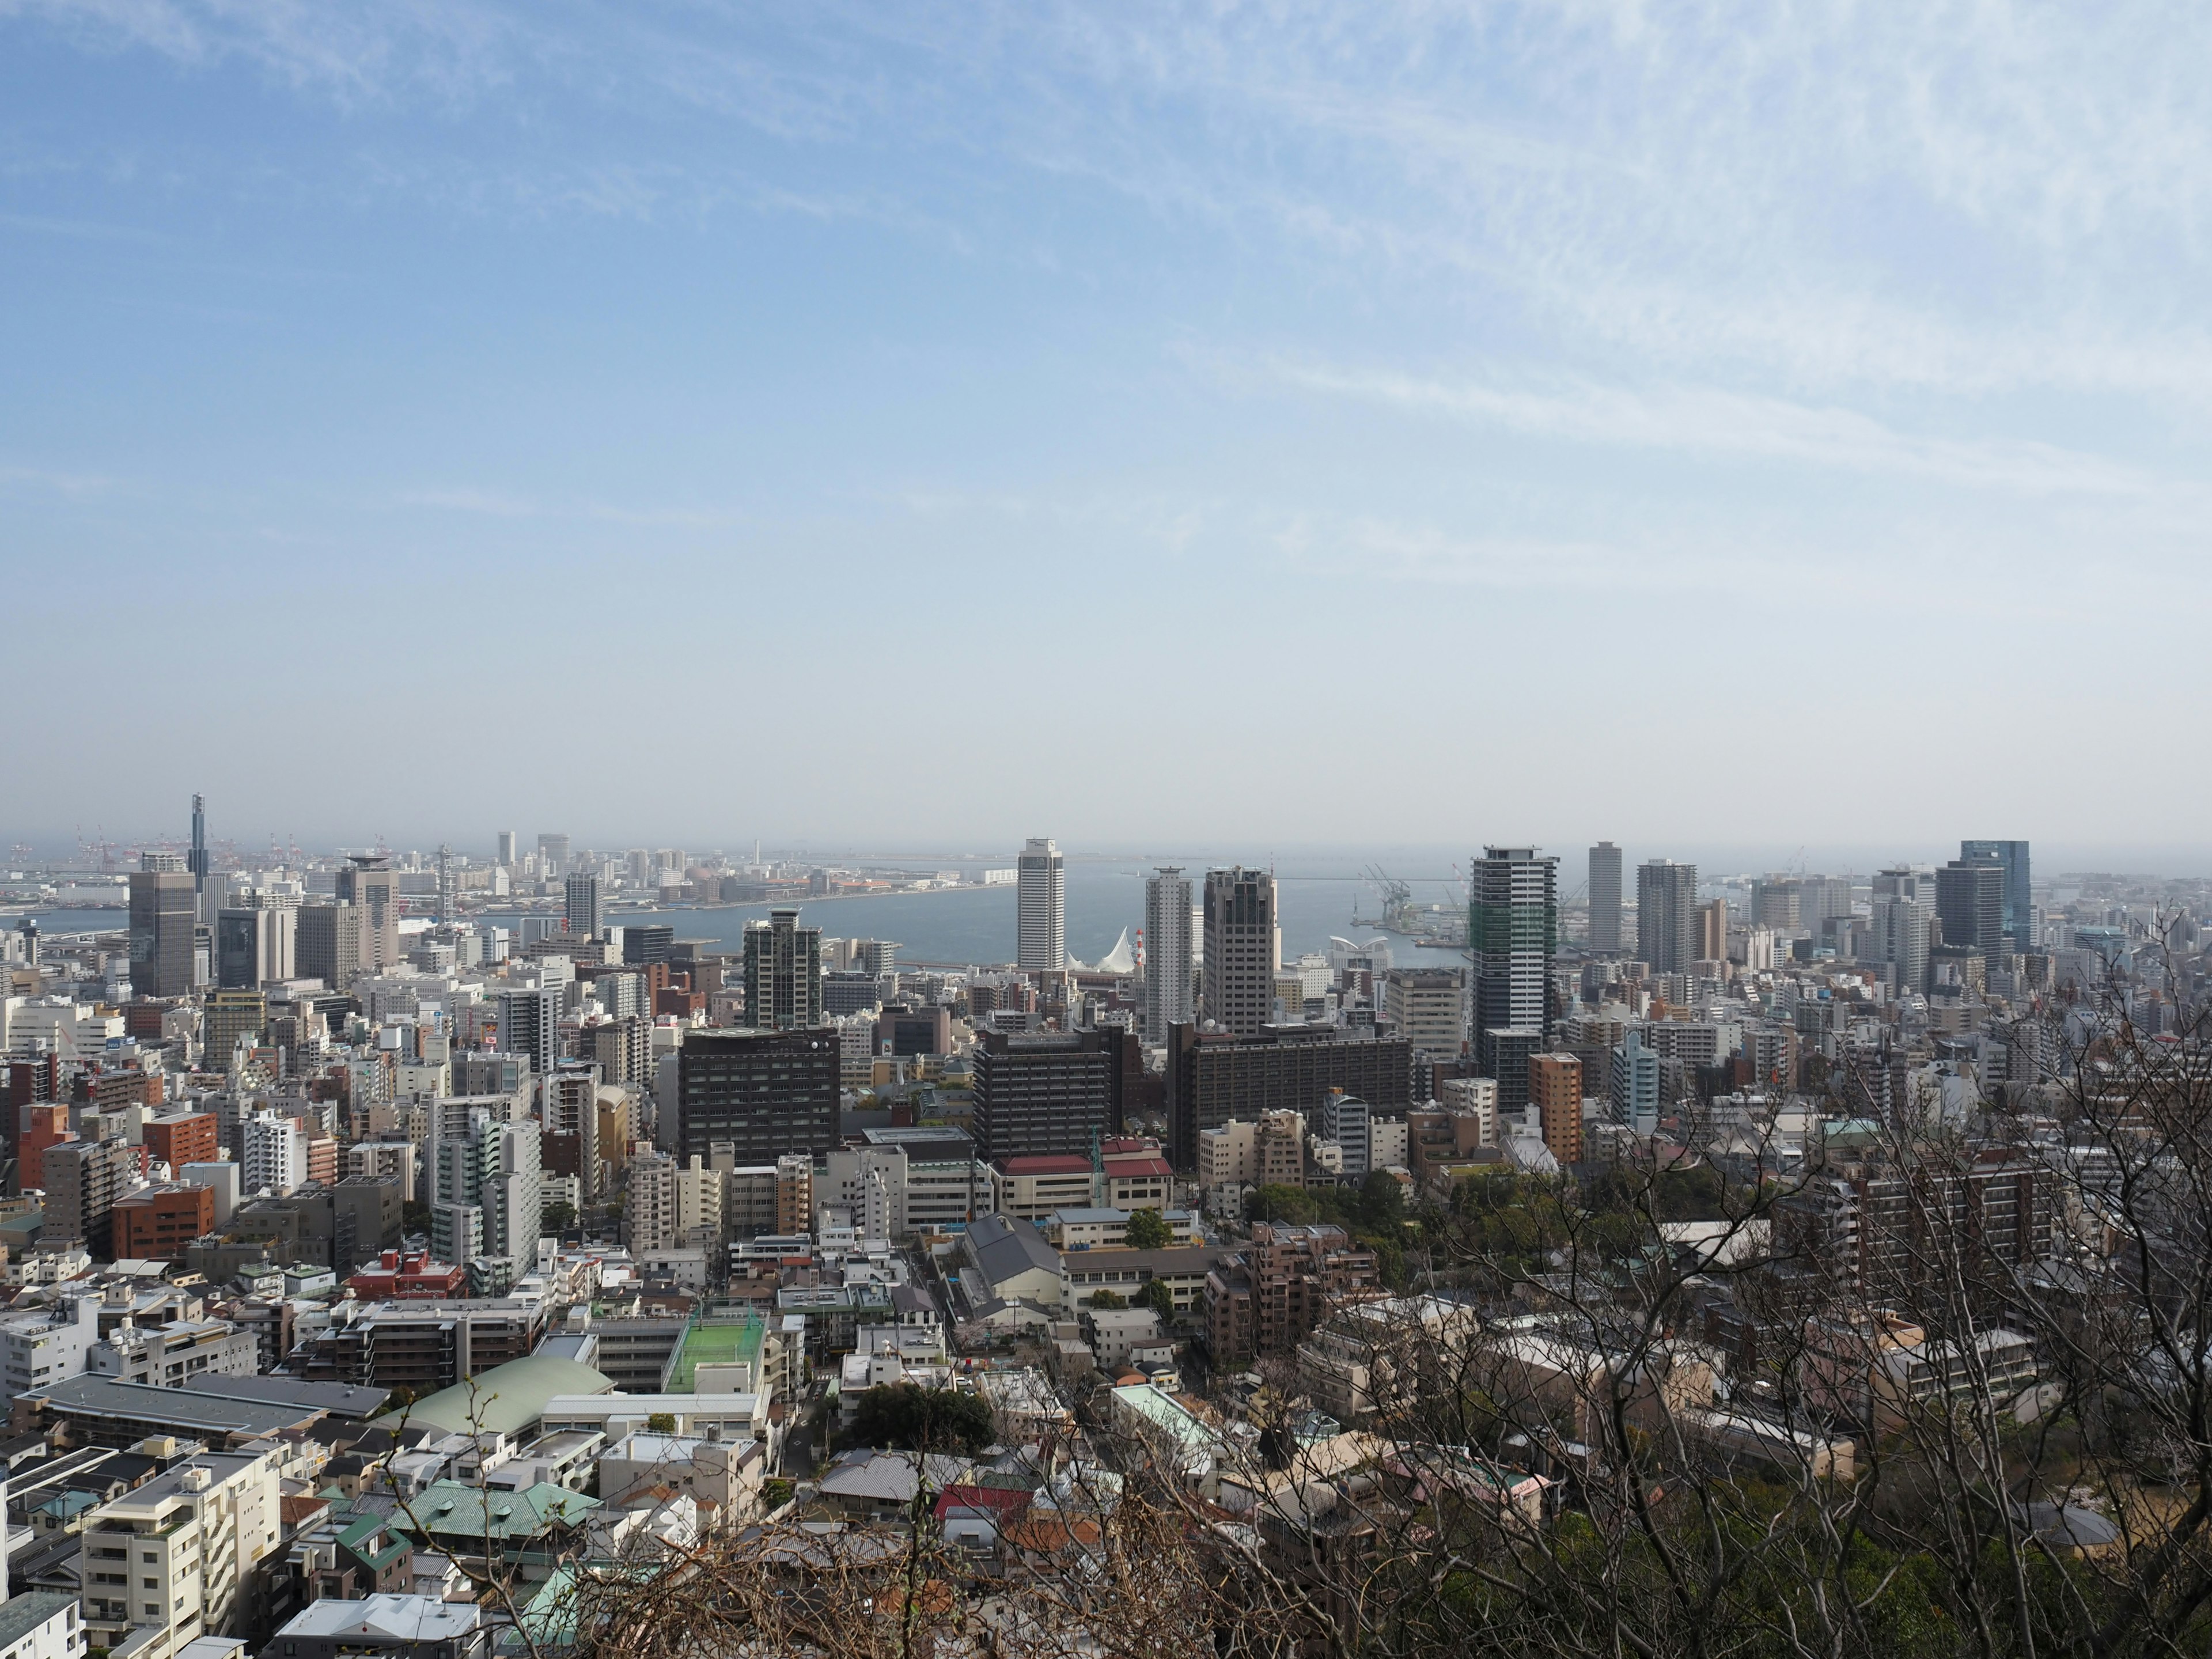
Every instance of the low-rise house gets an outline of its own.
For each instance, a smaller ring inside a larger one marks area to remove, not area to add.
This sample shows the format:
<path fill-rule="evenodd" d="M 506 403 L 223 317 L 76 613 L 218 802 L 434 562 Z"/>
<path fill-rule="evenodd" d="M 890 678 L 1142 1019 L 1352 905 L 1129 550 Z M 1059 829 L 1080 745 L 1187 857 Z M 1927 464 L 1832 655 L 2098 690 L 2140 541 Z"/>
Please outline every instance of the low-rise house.
<path fill-rule="evenodd" d="M 1158 1343 L 1162 1336 L 1159 1316 L 1149 1308 L 1102 1310 L 1094 1307 L 1083 1312 L 1080 1323 L 1099 1367 L 1110 1372 L 1129 1363 L 1135 1346 Z M 1169 1358 L 1172 1358 L 1172 1345 L 1169 1344 Z"/>
<path fill-rule="evenodd" d="M 271 1659 L 351 1659 L 370 1653 L 388 1659 L 483 1659 L 490 1650 L 489 1632 L 476 1604 L 451 1602 L 411 1595 L 380 1594 L 357 1600 L 329 1600 L 311 1604 L 283 1627 L 264 1653 Z"/>

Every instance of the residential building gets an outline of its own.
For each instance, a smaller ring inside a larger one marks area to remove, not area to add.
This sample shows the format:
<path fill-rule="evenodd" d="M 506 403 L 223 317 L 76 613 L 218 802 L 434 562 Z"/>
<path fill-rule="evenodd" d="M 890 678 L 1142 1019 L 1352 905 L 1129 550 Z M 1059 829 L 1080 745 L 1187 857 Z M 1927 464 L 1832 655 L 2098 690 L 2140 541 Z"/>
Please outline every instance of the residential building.
<path fill-rule="evenodd" d="M 1540 856 L 1534 848 L 1491 846 L 1471 865 L 1469 894 L 1470 1017 L 1481 1073 L 1504 1081 L 1508 1074 L 1489 1035 L 1494 1031 L 1534 1029 L 1541 1042 L 1551 1030 L 1551 977 L 1558 936 L 1557 857 Z M 1377 1107 L 1399 1103 L 1370 1097 Z"/>
<path fill-rule="evenodd" d="M 188 996 L 195 988 L 195 932 L 197 919 L 195 877 L 187 872 L 148 867 L 129 874 L 129 936 L 131 986 L 139 996 L 167 998 Z"/>
<path fill-rule="evenodd" d="M 1303 1184 L 1304 1115 L 1288 1109 L 1267 1112 L 1250 1121 L 1232 1120 L 1199 1133 L 1195 1170 L 1199 1186 L 1209 1191 L 1223 1187 Z"/>
<path fill-rule="evenodd" d="M 623 1240 L 634 1255 L 675 1248 L 678 1238 L 678 1162 L 666 1153 L 656 1151 L 641 1152 L 631 1158 L 626 1168 L 623 1217 Z"/>
<path fill-rule="evenodd" d="M 1622 951 L 1622 850 L 1608 841 L 1601 841 L 1589 850 L 1586 895 L 1589 915 L 1589 950 L 1595 956 L 1618 957 Z"/>
<path fill-rule="evenodd" d="M 1018 860 L 1018 912 L 1017 966 L 1026 972 L 1058 971 L 1066 967 L 1065 873 L 1063 858 L 1050 838 L 1030 838 Z"/>
<path fill-rule="evenodd" d="M 534 1257 L 542 1213 L 541 1126 L 536 1121 L 503 1120 L 482 1107 L 468 1109 L 465 1120 L 441 1121 L 431 1152 L 431 1234 L 433 1252 L 442 1260 L 465 1267 L 479 1260 L 507 1263 L 513 1272 Z"/>
<path fill-rule="evenodd" d="M 99 1339 L 100 1297 L 94 1293 L 65 1294 L 49 1305 L 0 1313 L 0 1389 L 11 1398 L 33 1389 L 42 1390 L 87 1371 L 90 1350 Z"/>
<path fill-rule="evenodd" d="M 1697 908 L 1697 950 L 1698 961 L 1720 962 L 1727 959 L 1729 935 L 1729 906 L 1725 897 L 1717 897 Z"/>
<path fill-rule="evenodd" d="M 96 1259 L 112 1259 L 112 1210 L 130 1180 L 138 1174 L 139 1149 L 119 1139 L 102 1140 L 70 1140 L 47 1146 L 43 1152 L 44 1188 L 42 1245 L 50 1248 L 70 1243 L 80 1244 Z"/>
<path fill-rule="evenodd" d="M 1146 880 L 1143 946 L 1144 983 L 1143 1027 L 1146 1040 L 1156 1044 L 1164 1042 L 1171 1025 L 1193 1023 L 1195 1015 L 1192 885 L 1180 867 L 1161 866 Z"/>
<path fill-rule="evenodd" d="M 349 1176 L 368 1176 L 391 1179 L 398 1182 L 404 1204 L 417 1201 L 417 1145 L 409 1140 L 358 1141 L 345 1148 L 346 1170 Z"/>
<path fill-rule="evenodd" d="M 143 1142 L 149 1159 L 165 1163 L 173 1175 L 188 1164 L 213 1161 L 218 1152 L 217 1120 L 212 1113 L 174 1112 L 148 1119 L 142 1127 Z"/>
<path fill-rule="evenodd" d="M 1697 866 L 1668 860 L 1651 860 L 1638 867 L 1638 956 L 1657 973 L 1687 974 L 1699 956 L 1698 917 L 1696 914 Z"/>
<path fill-rule="evenodd" d="M 599 941 L 603 930 L 599 882 L 597 875 L 573 874 L 564 878 L 564 931 L 573 940 Z"/>
<path fill-rule="evenodd" d="M 1253 1036 L 1275 1020 L 1275 976 L 1280 962 L 1277 884 L 1272 872 L 1233 866 L 1207 872 L 1203 890 L 1204 927 L 1200 1017 L 1209 1025 L 1240 1036 Z M 1302 1006 L 1287 1013 L 1293 1019 L 1302 1016 Z"/>
<path fill-rule="evenodd" d="M 1631 1030 L 1623 1043 L 1612 1050 L 1609 1061 L 1608 1103 L 1613 1119 L 1641 1137 L 1656 1133 L 1661 1104 L 1660 1056 L 1645 1046 L 1640 1032 Z"/>
<path fill-rule="evenodd" d="M 501 1050 L 526 1058 L 538 1076 L 550 1075 L 554 1068 L 565 997 L 559 985 L 504 988 L 496 994 L 497 1037 Z"/>
<path fill-rule="evenodd" d="M 129 1644 L 132 1659 L 176 1659 L 199 1637 L 238 1634 L 247 1613 L 242 1597 L 257 1565 L 283 1541 L 279 1479 L 273 1453 L 204 1452 L 93 1510 L 82 1534 L 83 1612 L 88 1639 L 111 1652 Z"/>
<path fill-rule="evenodd" d="M 580 1197 L 588 1203 L 600 1194 L 603 1176 L 599 1138 L 599 1074 L 597 1066 L 561 1062 L 543 1079 L 540 1091 L 541 1156 L 545 1174 L 577 1178 Z"/>
<path fill-rule="evenodd" d="M 283 1625 L 264 1652 L 288 1659 L 349 1659 L 371 1651 L 382 1659 L 483 1659 L 491 1652 L 491 1632 L 476 1604 L 412 1594 L 376 1593 L 356 1599 L 319 1598 Z"/>
<path fill-rule="evenodd" d="M 797 908 L 777 908 L 768 921 L 747 922 L 742 935 L 746 1024 L 756 1029 L 780 1030 L 811 1030 L 827 1024 L 821 958 L 821 929 L 799 927 Z"/>
<path fill-rule="evenodd" d="M 1548 1053 L 1534 1055 L 1529 1063 L 1529 1094 L 1545 1145 L 1563 1170 L 1583 1160 L 1583 1072 L 1581 1060 L 1571 1054 Z"/>
<path fill-rule="evenodd" d="M 307 1133 L 300 1118 L 266 1110 L 256 1113 L 241 1124 L 240 1158 L 242 1188 L 247 1194 L 267 1193 L 283 1197 L 305 1184 L 308 1178 Z"/>
<path fill-rule="evenodd" d="M 1316 1127 L 1322 1138 L 1339 1149 L 1340 1155 L 1340 1171 L 1344 1182 L 1354 1183 L 1364 1180 L 1372 1167 L 1369 1139 L 1370 1115 L 1366 1102 L 1333 1087 L 1325 1097 L 1316 1115 Z"/>
<path fill-rule="evenodd" d="M 744 1029 L 691 1030 L 677 1053 L 676 1109 L 672 1133 L 663 1142 L 681 1157 L 711 1154 L 715 1142 L 727 1142 L 735 1164 L 769 1164 L 788 1153 L 823 1153 L 838 1143 L 840 1061 L 838 1035 L 834 1028 L 783 1030 Z"/>
<path fill-rule="evenodd" d="M 1208 1347 L 1217 1366 L 1255 1358 L 1293 1353 L 1334 1304 L 1347 1297 L 1376 1291 L 1381 1285 L 1374 1252 L 1353 1244 L 1343 1229 L 1330 1224 L 1294 1225 L 1261 1222 L 1252 1224 L 1250 1244 L 1208 1272 L 1203 1297 Z"/>

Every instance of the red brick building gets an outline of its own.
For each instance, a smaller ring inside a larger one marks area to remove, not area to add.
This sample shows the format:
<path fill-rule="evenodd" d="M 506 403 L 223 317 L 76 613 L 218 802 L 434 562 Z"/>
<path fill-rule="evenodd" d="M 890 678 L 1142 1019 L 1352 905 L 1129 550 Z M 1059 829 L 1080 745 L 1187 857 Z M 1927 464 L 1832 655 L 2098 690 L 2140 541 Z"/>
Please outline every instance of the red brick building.
<path fill-rule="evenodd" d="M 217 1120 L 212 1113 L 173 1113 L 149 1120 L 143 1127 L 143 1143 L 150 1158 L 167 1164 L 173 1174 L 187 1163 L 215 1161 L 217 1152 Z"/>
<path fill-rule="evenodd" d="M 1216 1365 L 1259 1356 L 1291 1353 L 1316 1328 L 1334 1301 L 1381 1289 L 1376 1253 L 1352 1243 L 1343 1229 L 1333 1225 L 1255 1223 L 1250 1246 L 1208 1272 L 1204 1297 L 1209 1348 Z"/>
<path fill-rule="evenodd" d="M 116 1201 L 112 1208 L 112 1248 L 118 1258 L 157 1261 L 179 1261 L 191 1241 L 213 1231 L 215 1224 L 215 1194 L 210 1188 L 169 1184 L 135 1193 Z"/>

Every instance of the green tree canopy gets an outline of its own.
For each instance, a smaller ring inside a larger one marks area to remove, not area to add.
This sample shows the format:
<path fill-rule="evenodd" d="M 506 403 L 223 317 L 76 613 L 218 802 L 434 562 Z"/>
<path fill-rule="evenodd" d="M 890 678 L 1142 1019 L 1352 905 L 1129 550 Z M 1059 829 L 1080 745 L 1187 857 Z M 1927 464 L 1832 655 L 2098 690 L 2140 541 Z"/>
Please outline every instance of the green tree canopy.
<path fill-rule="evenodd" d="M 996 1437 L 991 1407 L 980 1395 L 946 1389 L 925 1389 L 910 1382 L 872 1386 L 862 1395 L 855 1416 L 854 1432 L 859 1444 L 927 1452 L 981 1454 Z"/>
<path fill-rule="evenodd" d="M 1125 1309 L 1129 1305 L 1127 1299 L 1118 1292 L 1107 1289 L 1102 1289 L 1092 1292 L 1088 1304 L 1095 1310 L 1108 1310 Z"/>
<path fill-rule="evenodd" d="M 1132 1212 L 1125 1231 L 1124 1243 L 1129 1248 L 1141 1249 L 1158 1249 L 1169 1247 L 1173 1242 L 1172 1230 L 1160 1212 L 1156 1209 L 1142 1208 Z"/>

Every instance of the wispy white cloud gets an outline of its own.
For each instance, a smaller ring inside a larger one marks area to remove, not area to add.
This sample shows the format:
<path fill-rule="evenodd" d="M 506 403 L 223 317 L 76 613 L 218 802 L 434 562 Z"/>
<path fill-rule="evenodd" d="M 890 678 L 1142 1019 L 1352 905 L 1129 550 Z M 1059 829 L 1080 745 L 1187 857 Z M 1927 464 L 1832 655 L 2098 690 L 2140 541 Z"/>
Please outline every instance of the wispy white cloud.
<path fill-rule="evenodd" d="M 726 527 L 744 521 L 744 515 L 732 512 L 683 507 L 639 507 L 590 500 L 548 500 L 493 489 L 465 486 L 408 491 L 398 497 L 398 506 L 505 520 L 579 521 L 639 527 L 691 530 Z"/>
<path fill-rule="evenodd" d="M 1664 385 L 1645 389 L 1571 380 L 1533 386 L 1474 380 L 1449 382 L 1279 362 L 1274 371 L 1285 384 L 1415 412 L 1462 419 L 1539 437 L 1905 476 L 1958 486 L 2035 495 L 2064 492 L 2148 496 L 2166 489 L 2160 480 L 2130 465 L 2035 441 L 1962 440 L 1905 434 L 1848 407 L 1810 405 L 1710 386 Z"/>

